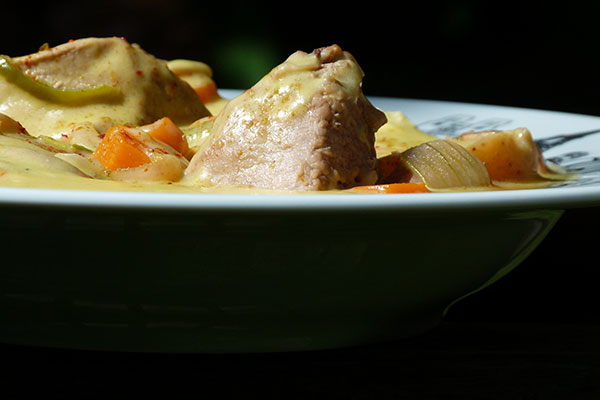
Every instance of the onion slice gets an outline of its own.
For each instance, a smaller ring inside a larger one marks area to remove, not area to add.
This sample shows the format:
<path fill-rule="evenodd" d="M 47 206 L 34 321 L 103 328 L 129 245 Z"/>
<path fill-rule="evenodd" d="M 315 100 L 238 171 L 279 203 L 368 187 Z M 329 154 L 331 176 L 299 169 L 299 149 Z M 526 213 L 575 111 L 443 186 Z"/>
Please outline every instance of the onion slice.
<path fill-rule="evenodd" d="M 475 156 L 463 147 L 448 140 L 434 140 L 411 148 L 400 154 L 402 162 L 412 173 L 420 178 L 429 190 L 439 190 L 463 188 L 467 189 L 472 188 L 478 189 L 491 186 L 491 181 L 485 165 Z"/>

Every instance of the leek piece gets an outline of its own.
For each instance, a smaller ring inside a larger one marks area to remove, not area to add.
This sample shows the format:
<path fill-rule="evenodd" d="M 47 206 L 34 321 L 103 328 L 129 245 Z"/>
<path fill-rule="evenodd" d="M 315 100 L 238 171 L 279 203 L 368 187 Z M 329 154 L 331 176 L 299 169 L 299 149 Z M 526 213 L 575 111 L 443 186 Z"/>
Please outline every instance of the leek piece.
<path fill-rule="evenodd" d="M 118 88 L 106 85 L 101 85 L 78 89 L 61 89 L 55 88 L 41 81 L 35 80 L 28 76 L 11 62 L 7 56 L 0 56 L 0 73 L 7 81 L 11 82 L 20 87 L 24 90 L 41 99 L 56 103 L 74 105 L 92 102 L 100 102 L 115 101 L 121 99 L 122 93 Z"/>

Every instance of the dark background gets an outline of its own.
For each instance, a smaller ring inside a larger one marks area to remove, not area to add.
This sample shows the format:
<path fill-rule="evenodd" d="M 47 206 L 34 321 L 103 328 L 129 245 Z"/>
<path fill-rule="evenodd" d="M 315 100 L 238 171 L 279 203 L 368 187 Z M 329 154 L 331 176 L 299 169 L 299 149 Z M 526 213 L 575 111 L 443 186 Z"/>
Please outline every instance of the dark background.
<path fill-rule="evenodd" d="M 600 2 L 425 2 L 340 2 L 329 6 L 323 2 L 237 3 L 207 4 L 195 1 L 172 0 L 80 2 L 63 0 L 22 6 L 11 1 L 10 11 L 3 14 L 0 53 L 16 56 L 35 52 L 45 41 L 52 46 L 73 39 L 90 36 L 123 36 L 162 59 L 187 58 L 204 61 L 214 69 L 214 79 L 221 88 L 247 88 L 295 50 L 307 51 L 334 43 L 351 52 L 365 71 L 363 90 L 369 95 L 449 100 L 559 110 L 600 116 L 600 84 L 598 63 Z M 577 337 L 591 347 L 587 364 L 577 364 L 582 358 L 568 360 L 583 369 L 578 372 L 559 370 L 562 375 L 574 373 L 571 383 L 594 375 L 600 379 L 600 338 L 585 330 L 600 324 L 597 253 L 599 209 L 568 210 L 544 242 L 522 265 L 495 285 L 453 306 L 446 320 L 450 323 L 530 324 L 571 326 L 585 333 Z M 414 387 L 400 390 L 393 385 L 389 367 L 398 365 L 380 361 L 385 351 L 346 353 L 341 357 L 308 358 L 258 359 L 247 358 L 171 359 L 128 359 L 118 372 L 125 375 L 135 368 L 148 375 L 163 362 L 173 366 L 200 362 L 199 374 L 208 374 L 214 387 L 227 387 L 228 374 L 245 383 L 247 390 L 256 389 L 261 381 L 276 393 L 284 382 L 292 385 L 296 394 L 325 392 L 339 398 L 369 398 L 374 388 L 381 399 L 387 392 L 405 395 L 428 384 L 427 374 L 455 376 L 459 372 L 474 373 L 478 363 L 469 364 L 464 352 L 458 366 L 448 361 L 456 347 L 443 348 L 447 357 L 434 359 L 446 369 L 427 369 L 426 363 L 431 354 L 417 351 L 431 345 L 426 341 L 415 344 L 417 350 L 405 357 L 419 368 L 411 377 Z M 44 353 L 45 368 L 64 368 L 81 382 L 78 391 L 91 382 L 90 395 L 102 390 L 99 382 L 75 372 L 79 364 L 96 375 L 105 367 L 116 368 L 110 356 L 95 355 L 91 360 L 78 353 L 67 353 L 67 362 L 58 362 L 61 353 Z M 496 380 L 477 379 L 474 384 L 490 384 L 494 391 L 516 378 L 511 398 L 537 398 L 528 388 L 517 376 L 527 369 L 501 374 L 502 360 L 493 359 L 479 364 L 498 374 Z M 557 370 L 541 368 L 557 361 L 553 359 L 534 365 L 549 376 L 528 376 L 538 383 L 553 382 Z M 14 357 L 32 357 L 23 363 L 40 361 L 38 353 L 25 351 Z M 192 386 L 201 379 L 193 373 L 177 383 Z M 58 387 L 44 380 L 50 389 L 68 392 L 68 384 Z M 558 335 L 557 348 L 574 338 Z M 376 386 L 356 384 L 362 379 L 376 381 Z M 450 384 L 451 388 L 463 394 L 469 389 Z M 306 369 L 313 371 L 306 382 L 301 379 Z M 503 342 L 501 334 L 486 337 Z M 405 365 L 398 373 L 411 374 Z M 476 344 L 477 335 L 465 335 Z M 373 368 L 357 364 L 362 362 L 372 363 Z M 453 398 L 433 395 L 425 398 Z M 515 340 L 514 332 L 505 340 Z M 345 371 L 352 379 L 335 371 Z M 326 380 L 320 372 L 331 374 Z M 488 395 L 472 398 L 496 398 Z"/>
<path fill-rule="evenodd" d="M 600 109 L 597 51 L 600 2 L 524 2 L 412 1 L 344 3 L 311 2 L 301 3 L 221 2 L 217 4 L 187 0 L 106 0 L 98 3 L 61 0 L 32 5 L 10 1 L 2 24 L 3 34 L 0 40 L 0 53 L 15 56 L 35 52 L 45 41 L 52 46 L 73 39 L 90 36 L 123 36 L 161 59 L 188 58 L 204 61 L 213 67 L 216 81 L 222 88 L 247 88 L 295 50 L 307 51 L 335 43 L 355 56 L 365 71 L 364 90 L 368 95 L 438 99 L 499 104 L 598 114 Z"/>

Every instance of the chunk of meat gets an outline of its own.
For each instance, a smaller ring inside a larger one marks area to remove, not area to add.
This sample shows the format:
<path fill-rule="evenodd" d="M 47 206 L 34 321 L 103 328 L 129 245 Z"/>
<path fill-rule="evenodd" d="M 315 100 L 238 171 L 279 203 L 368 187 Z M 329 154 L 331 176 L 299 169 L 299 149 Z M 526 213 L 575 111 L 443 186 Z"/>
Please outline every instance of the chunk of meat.
<path fill-rule="evenodd" d="M 34 136 L 46 135 L 58 138 L 70 136 L 79 126 L 92 127 L 100 134 L 104 134 L 113 124 L 127 124 L 137 126 L 153 122 L 163 117 L 169 117 L 178 125 L 185 125 L 210 114 L 190 85 L 178 77 L 167 67 L 167 62 L 154 57 L 135 44 L 131 44 L 122 38 L 110 37 L 106 38 L 87 38 L 73 41 L 54 47 L 45 47 L 35 54 L 13 58 L 5 57 L 5 64 L 18 68 L 16 78 L 14 67 L 11 74 L 0 73 L 0 111 L 20 122 Z M 98 87 L 110 88 L 121 96 L 84 96 Z M 68 93 L 68 103 L 61 102 L 61 96 L 65 98 Z M 77 90 L 83 93 L 79 101 Z M 46 96 L 52 90 L 53 96 Z"/>
<path fill-rule="evenodd" d="M 309 53 L 297 51 L 283 63 L 275 68 L 254 86 L 227 104 L 214 120 L 212 135 L 197 151 L 186 172 L 186 179 L 205 185 L 239 185 L 282 190 L 320 190 L 349 188 L 358 185 L 374 184 L 377 180 L 377 166 L 374 134 L 386 121 L 385 114 L 373 106 L 364 95 L 361 88 L 363 72 L 353 56 L 335 44 Z"/>

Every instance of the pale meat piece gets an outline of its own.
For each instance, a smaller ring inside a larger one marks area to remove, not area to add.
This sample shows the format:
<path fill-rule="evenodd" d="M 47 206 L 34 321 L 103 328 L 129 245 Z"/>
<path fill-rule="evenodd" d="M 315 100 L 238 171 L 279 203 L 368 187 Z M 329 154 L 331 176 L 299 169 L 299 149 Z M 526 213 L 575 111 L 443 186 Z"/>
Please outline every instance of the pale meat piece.
<path fill-rule="evenodd" d="M 317 190 L 340 189 L 377 183 L 377 164 L 373 133 L 386 122 L 385 114 L 373 106 L 365 97 L 361 88 L 363 72 L 353 56 L 334 44 L 309 53 L 297 51 L 283 63 L 275 68 L 254 86 L 227 104 L 214 120 L 212 135 L 198 150 L 186 172 L 186 180 L 202 185 L 238 185 L 280 190 Z"/>
<path fill-rule="evenodd" d="M 19 122 L 34 136 L 45 135 L 60 139 L 71 135 L 79 129 L 92 129 L 103 135 L 112 124 L 145 125 L 167 116 L 178 124 L 185 125 L 210 114 L 191 86 L 168 69 L 166 61 L 160 60 L 149 54 L 137 45 L 116 37 L 103 38 L 88 38 L 76 40 L 53 47 L 44 47 L 38 52 L 22 57 L 4 57 L 5 67 L 9 64 L 23 74 L 5 73 L 0 74 L 0 111 Z M 112 96 L 84 97 L 79 98 L 76 93 L 67 99 L 65 92 L 81 90 L 84 94 L 97 87 L 112 88 Z M 50 99 L 46 94 L 40 84 L 53 89 L 58 94 Z"/>

